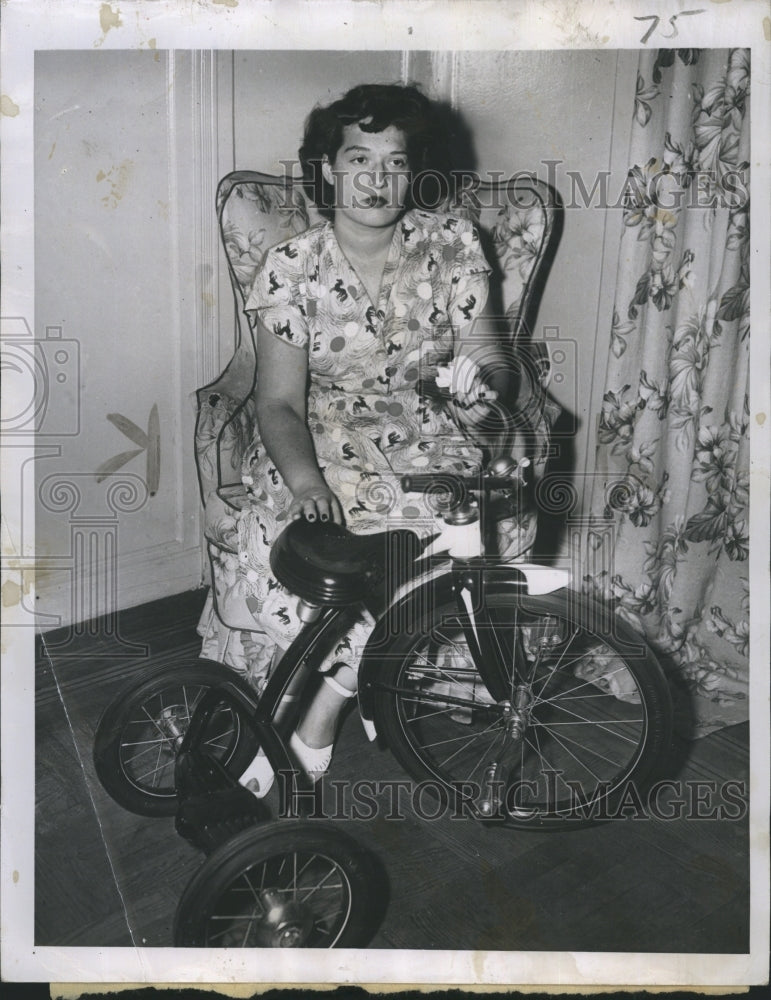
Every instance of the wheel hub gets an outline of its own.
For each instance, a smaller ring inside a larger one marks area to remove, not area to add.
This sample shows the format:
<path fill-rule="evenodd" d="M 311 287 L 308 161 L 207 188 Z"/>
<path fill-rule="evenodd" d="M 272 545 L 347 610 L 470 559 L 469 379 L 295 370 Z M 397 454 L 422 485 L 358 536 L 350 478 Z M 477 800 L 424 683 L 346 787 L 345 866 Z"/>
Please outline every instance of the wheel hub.
<path fill-rule="evenodd" d="M 162 710 L 157 719 L 157 724 L 163 736 L 168 739 L 173 743 L 177 744 L 181 742 L 184 736 L 185 732 L 184 728 L 180 725 L 180 720 L 186 724 L 188 720 L 188 716 L 180 706 L 173 706 Z M 184 712 L 184 720 L 182 718 Z"/>
<path fill-rule="evenodd" d="M 313 929 L 313 915 L 310 908 L 292 899 L 286 900 L 279 891 L 274 889 L 264 889 L 259 894 L 259 899 L 264 911 L 264 916 L 258 926 L 258 936 L 263 947 L 303 947 Z"/>
<path fill-rule="evenodd" d="M 520 685 L 515 692 L 513 703 L 507 702 L 502 703 L 504 722 L 507 734 L 512 741 L 518 741 L 522 739 L 530 721 L 530 711 L 532 703 L 532 695 L 528 685 Z"/>

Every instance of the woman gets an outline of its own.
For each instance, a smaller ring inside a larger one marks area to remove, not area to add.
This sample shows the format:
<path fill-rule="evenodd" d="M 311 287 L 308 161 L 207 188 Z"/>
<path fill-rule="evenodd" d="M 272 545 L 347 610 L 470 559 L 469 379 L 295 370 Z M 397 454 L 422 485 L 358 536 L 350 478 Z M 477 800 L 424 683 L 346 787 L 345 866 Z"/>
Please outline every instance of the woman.
<path fill-rule="evenodd" d="M 472 224 L 458 216 L 421 211 L 412 198 L 413 181 L 430 167 L 439 141 L 430 102 L 413 86 L 363 85 L 309 116 L 300 155 L 305 181 L 330 218 L 268 252 L 245 308 L 255 318 L 258 365 L 257 415 L 261 439 L 249 457 L 245 480 L 251 484 L 252 506 L 241 526 L 241 559 L 253 584 L 261 624 L 279 649 L 286 647 L 299 629 L 293 601 L 269 574 L 270 544 L 290 519 L 331 520 L 361 534 L 397 525 L 430 531 L 434 516 L 423 498 L 399 492 L 398 477 L 417 469 L 466 473 L 479 469 L 481 452 L 469 434 L 487 411 L 480 394 L 490 398 L 507 392 L 507 374 L 490 324 L 483 322 L 490 270 Z M 314 777 L 324 772 L 330 760 L 337 718 L 346 699 L 356 691 L 356 664 L 370 627 L 361 619 L 330 655 L 324 681 L 290 743 L 299 762 Z M 415 392 L 419 380 L 436 376 L 438 366 L 471 355 L 463 385 L 457 385 L 454 406 L 433 405 Z M 272 778 L 266 759 L 260 755 L 240 780 L 258 794 L 264 794 Z"/>

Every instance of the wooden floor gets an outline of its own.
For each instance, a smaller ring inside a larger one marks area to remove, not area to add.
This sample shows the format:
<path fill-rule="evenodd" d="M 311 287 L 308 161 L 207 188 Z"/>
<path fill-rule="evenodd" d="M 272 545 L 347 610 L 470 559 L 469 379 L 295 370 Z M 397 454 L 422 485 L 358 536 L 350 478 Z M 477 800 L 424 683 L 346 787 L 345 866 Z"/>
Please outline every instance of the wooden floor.
<path fill-rule="evenodd" d="M 743 819 L 634 819 L 561 834 L 491 829 L 467 819 L 421 820 L 408 809 L 404 819 L 378 818 L 340 824 L 376 853 L 390 886 L 386 913 L 370 946 L 379 948 L 741 953 L 748 951 L 749 928 L 748 822 Z M 194 629 L 203 600 L 202 592 L 192 592 L 122 613 L 118 639 L 99 630 L 64 641 L 63 633 L 49 633 L 40 641 L 36 675 L 36 944 L 72 946 L 170 946 L 173 915 L 182 892 L 204 857 L 175 834 L 172 819 L 148 819 L 129 814 L 112 801 L 96 780 L 90 752 L 99 715 L 125 681 L 140 671 L 195 662 L 201 644 Z M 698 790 L 694 782 L 748 782 L 748 726 L 739 726 L 675 748 L 669 775 Z M 401 779 L 405 777 L 388 753 L 367 741 L 355 711 L 345 721 L 334 759 L 334 779 Z"/>

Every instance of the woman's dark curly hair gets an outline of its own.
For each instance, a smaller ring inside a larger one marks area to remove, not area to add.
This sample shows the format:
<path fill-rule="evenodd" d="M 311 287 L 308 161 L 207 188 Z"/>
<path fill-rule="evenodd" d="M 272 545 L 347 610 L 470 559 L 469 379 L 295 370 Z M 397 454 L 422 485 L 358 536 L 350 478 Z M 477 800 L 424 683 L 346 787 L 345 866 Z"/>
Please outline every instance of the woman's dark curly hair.
<path fill-rule="evenodd" d="M 308 194 L 325 214 L 330 214 L 334 201 L 334 188 L 323 178 L 321 167 L 324 154 L 332 163 L 343 141 L 343 128 L 355 123 L 365 132 L 380 132 L 393 125 L 405 135 L 409 166 L 413 181 L 410 192 L 410 203 L 420 205 L 431 199 L 435 206 L 441 197 L 439 190 L 446 182 L 448 158 L 448 137 L 441 117 L 432 103 L 416 86 L 395 84 L 366 84 L 357 86 L 329 106 L 314 108 L 306 120 L 303 141 L 299 151 L 304 186 Z"/>

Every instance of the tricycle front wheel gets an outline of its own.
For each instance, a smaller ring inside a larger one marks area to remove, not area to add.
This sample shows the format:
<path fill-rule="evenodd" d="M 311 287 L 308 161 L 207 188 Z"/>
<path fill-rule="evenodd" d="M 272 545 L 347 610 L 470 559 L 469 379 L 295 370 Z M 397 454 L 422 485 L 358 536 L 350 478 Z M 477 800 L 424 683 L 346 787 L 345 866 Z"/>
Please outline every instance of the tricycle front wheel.
<path fill-rule="evenodd" d="M 645 783 L 670 745 L 672 708 L 669 690 L 661 668 L 648 645 L 605 607 L 566 590 L 543 596 L 528 596 L 502 582 L 491 582 L 485 595 L 491 625 L 510 679 L 507 697 L 497 701 L 490 696 L 465 637 L 469 626 L 452 601 L 426 612 L 410 634 L 396 637 L 373 684 L 375 720 L 396 759 L 427 791 L 454 808 L 480 816 L 471 806 L 482 805 L 511 827 L 564 830 L 623 815 L 624 803 L 636 809 Z M 491 781 L 490 766 L 499 765 Z"/>

